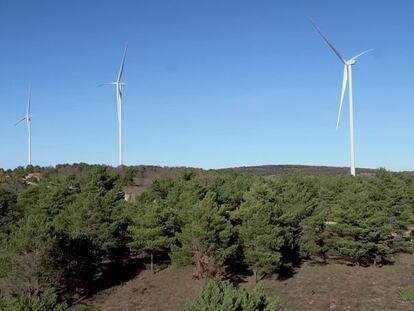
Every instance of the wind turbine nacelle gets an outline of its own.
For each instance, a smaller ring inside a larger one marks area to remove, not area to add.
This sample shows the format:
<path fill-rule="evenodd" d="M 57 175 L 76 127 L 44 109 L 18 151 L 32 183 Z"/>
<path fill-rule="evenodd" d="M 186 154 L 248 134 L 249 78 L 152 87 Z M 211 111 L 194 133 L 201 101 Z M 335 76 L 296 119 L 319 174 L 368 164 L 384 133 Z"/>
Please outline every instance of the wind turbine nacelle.
<path fill-rule="evenodd" d="M 352 59 L 348 61 L 348 65 L 353 65 L 357 63 L 357 60 L 353 59 Z"/>

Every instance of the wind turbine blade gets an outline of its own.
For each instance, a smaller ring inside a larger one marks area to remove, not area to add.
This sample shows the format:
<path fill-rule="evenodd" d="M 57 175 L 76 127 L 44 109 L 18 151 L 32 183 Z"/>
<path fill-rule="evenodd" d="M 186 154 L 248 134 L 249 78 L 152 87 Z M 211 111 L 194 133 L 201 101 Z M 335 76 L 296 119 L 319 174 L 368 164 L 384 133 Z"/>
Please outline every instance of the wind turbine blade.
<path fill-rule="evenodd" d="M 344 65 L 344 69 L 342 87 L 341 93 L 340 104 L 338 114 L 336 129 L 338 129 L 341 113 L 344 97 L 346 89 L 348 76 L 348 70 L 347 65 Z"/>
<path fill-rule="evenodd" d="M 98 85 L 98 87 L 100 87 L 108 85 L 114 85 L 117 83 L 115 82 L 109 82 L 107 83 L 103 83 Z"/>
<path fill-rule="evenodd" d="M 322 32 L 316 24 L 311 18 L 310 21 L 314 27 L 318 32 L 324 40 L 333 51 L 344 64 L 346 63 L 346 61 L 342 56 L 338 50 L 329 40 Z"/>
<path fill-rule="evenodd" d="M 127 47 L 126 45 L 122 60 L 120 68 L 117 79 L 118 84 L 120 82 L 121 82 L 122 77 L 124 69 L 125 60 L 127 51 Z"/>
<path fill-rule="evenodd" d="M 27 114 L 26 116 L 28 119 L 31 115 L 31 86 L 29 86 L 29 94 L 28 99 Z"/>
<path fill-rule="evenodd" d="M 27 117 L 25 117 L 23 118 L 16 123 L 15 122 L 15 126 L 22 122 L 23 121 L 27 119 Z"/>
<path fill-rule="evenodd" d="M 123 96 L 121 86 L 120 84 L 117 88 L 117 103 L 118 105 L 122 105 L 122 98 Z"/>
<path fill-rule="evenodd" d="M 375 49 L 369 49 L 357 55 L 352 58 L 351 59 L 351 60 L 355 60 L 361 56 L 365 54 L 374 50 Z"/>

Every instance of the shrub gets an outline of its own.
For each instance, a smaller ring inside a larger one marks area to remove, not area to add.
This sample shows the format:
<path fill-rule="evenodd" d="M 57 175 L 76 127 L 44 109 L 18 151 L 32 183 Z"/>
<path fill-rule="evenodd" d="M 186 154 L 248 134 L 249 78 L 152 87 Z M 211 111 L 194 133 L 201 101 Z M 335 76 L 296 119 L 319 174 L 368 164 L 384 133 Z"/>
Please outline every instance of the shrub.
<path fill-rule="evenodd" d="M 256 292 L 250 293 L 245 289 L 236 287 L 228 281 L 217 283 L 212 283 L 202 292 L 200 296 L 193 301 L 189 308 L 189 311 L 229 311 L 233 310 L 248 311 L 275 311 L 279 309 L 276 304 L 269 301 L 269 300 L 261 287 Z"/>
<path fill-rule="evenodd" d="M 49 289 L 40 295 L 32 296 L 8 296 L 0 297 L 0 310 L 9 311 L 62 311 L 67 310 L 67 305 L 64 303 L 59 303 L 57 294 L 51 289 Z"/>

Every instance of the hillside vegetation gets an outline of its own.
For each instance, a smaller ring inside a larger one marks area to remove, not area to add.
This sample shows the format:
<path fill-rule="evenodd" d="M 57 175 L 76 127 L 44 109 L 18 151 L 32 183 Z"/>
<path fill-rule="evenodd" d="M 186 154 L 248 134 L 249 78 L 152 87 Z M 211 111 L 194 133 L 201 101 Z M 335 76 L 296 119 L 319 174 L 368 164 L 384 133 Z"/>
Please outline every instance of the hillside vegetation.
<path fill-rule="evenodd" d="M 110 287 L 148 262 L 151 270 L 160 265 L 192 265 L 196 267 L 194 277 L 204 280 L 236 279 L 240 274 L 252 274 L 256 281 L 276 273 L 286 275 L 302 262 L 334 262 L 365 266 L 391 263 L 396 252 L 413 252 L 414 196 L 414 177 L 408 174 L 394 173 L 378 170 L 369 176 L 324 175 L 318 176 L 295 174 L 265 177 L 230 170 L 216 171 L 130 167 L 113 168 L 104 166 L 80 164 L 45 169 L 32 167 L 0 172 L 0 309 L 24 305 L 38 305 L 39 310 L 53 310 L 66 307 L 62 302 L 69 304 L 100 289 Z M 124 195 L 126 186 L 140 188 L 134 200 L 126 201 Z M 219 286 L 222 290 L 231 292 L 233 288 Z M 241 297 L 251 297 L 246 292 L 240 292 Z M 152 169 L 157 178 L 148 177 Z M 199 303 L 205 298 L 200 298 L 194 305 Z"/>

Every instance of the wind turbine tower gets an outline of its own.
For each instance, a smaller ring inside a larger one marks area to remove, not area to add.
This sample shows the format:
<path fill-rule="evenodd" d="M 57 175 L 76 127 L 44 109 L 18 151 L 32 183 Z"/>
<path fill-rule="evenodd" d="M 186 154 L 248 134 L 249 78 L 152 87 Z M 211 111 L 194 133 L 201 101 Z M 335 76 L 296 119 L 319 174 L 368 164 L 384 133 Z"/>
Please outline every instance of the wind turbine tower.
<path fill-rule="evenodd" d="M 349 85 L 348 89 L 349 93 L 349 118 L 350 140 L 351 170 L 350 168 L 351 175 L 355 176 L 355 142 L 354 119 L 354 112 L 353 93 L 352 70 L 352 66 L 357 63 L 357 59 L 368 52 L 372 51 L 372 49 L 367 50 L 355 56 L 348 60 L 345 59 L 338 50 L 328 39 L 321 31 L 315 23 L 311 20 L 312 24 L 324 40 L 333 51 L 342 63 L 343 63 L 344 67 L 342 86 L 340 102 L 338 115 L 336 129 L 338 129 L 341 114 L 342 106 L 348 82 L 349 80 Z"/>
<path fill-rule="evenodd" d="M 127 47 L 125 47 L 125 49 L 120 67 L 118 74 L 117 79 L 115 82 L 105 83 L 100 85 L 100 86 L 107 85 L 115 85 L 117 102 L 118 127 L 118 147 L 119 161 L 119 165 L 123 165 L 123 150 L 122 127 L 122 89 L 125 84 L 122 80 L 123 73 L 124 69 L 126 55 L 127 51 Z"/>
<path fill-rule="evenodd" d="M 15 125 L 17 125 L 23 121 L 26 120 L 27 127 L 28 131 L 28 165 L 32 165 L 32 126 L 31 128 L 32 123 L 31 104 L 31 87 L 29 87 L 29 92 L 27 105 L 26 116 L 17 122 Z"/>

